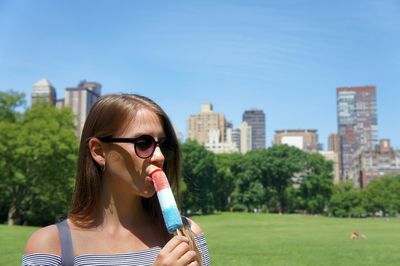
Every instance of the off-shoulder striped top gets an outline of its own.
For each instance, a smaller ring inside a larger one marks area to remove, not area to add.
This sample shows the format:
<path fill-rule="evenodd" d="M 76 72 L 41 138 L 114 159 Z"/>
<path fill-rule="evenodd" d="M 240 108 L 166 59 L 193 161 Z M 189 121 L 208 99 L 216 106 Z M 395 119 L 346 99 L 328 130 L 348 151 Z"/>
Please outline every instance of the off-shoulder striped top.
<path fill-rule="evenodd" d="M 125 266 L 132 265 L 152 265 L 161 249 L 161 247 L 157 246 L 141 251 L 136 252 L 101 255 L 94 255 L 88 254 L 76 256 L 74 258 L 74 266 L 93 265 L 127 265 Z M 38 253 L 34 253 L 32 254 L 25 254 L 22 258 L 22 266 L 37 266 L 41 265 L 50 266 L 62 266 L 61 256 L 52 254 Z M 211 265 L 210 259 L 204 233 L 202 233 L 195 237 L 195 242 L 201 255 L 202 263 L 205 266 Z"/>

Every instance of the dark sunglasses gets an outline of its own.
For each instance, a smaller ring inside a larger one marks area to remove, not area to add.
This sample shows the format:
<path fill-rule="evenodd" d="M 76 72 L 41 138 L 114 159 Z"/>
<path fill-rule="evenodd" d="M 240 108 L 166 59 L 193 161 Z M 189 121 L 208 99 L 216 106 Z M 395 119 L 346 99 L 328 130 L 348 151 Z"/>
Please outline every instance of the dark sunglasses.
<path fill-rule="evenodd" d="M 135 138 L 115 138 L 110 136 L 104 137 L 99 138 L 99 140 L 105 143 L 130 143 L 134 144 L 135 152 L 137 156 L 143 159 L 150 158 L 153 154 L 155 150 L 157 145 L 159 146 L 166 160 L 172 159 L 176 150 L 176 145 L 171 141 L 167 139 L 163 139 L 160 141 L 156 141 L 152 136 L 148 135 L 142 135 Z"/>

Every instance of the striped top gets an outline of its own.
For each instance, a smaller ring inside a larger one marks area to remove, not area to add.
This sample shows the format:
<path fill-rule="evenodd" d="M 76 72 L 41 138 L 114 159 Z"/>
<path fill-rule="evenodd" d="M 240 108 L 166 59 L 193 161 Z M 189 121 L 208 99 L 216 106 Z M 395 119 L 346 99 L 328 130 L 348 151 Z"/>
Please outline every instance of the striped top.
<path fill-rule="evenodd" d="M 149 266 L 153 264 L 157 256 L 161 249 L 161 247 L 157 246 L 142 251 L 102 255 L 85 254 L 74 257 L 74 266 L 92 265 L 96 265 L 100 266 L 104 265 L 118 265 L 123 266 L 134 265 Z M 22 258 L 22 266 L 37 266 L 41 265 L 50 266 L 62 266 L 61 256 L 43 253 L 34 253 L 32 254 L 25 254 Z M 201 257 L 203 266 L 211 265 L 210 259 L 204 233 L 202 233 L 195 237 L 195 242 L 199 250 Z"/>

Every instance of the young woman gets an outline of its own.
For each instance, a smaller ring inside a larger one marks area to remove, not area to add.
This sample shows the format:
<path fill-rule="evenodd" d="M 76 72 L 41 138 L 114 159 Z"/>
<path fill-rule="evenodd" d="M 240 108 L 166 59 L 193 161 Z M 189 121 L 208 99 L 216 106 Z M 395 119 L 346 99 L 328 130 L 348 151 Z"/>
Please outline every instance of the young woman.
<path fill-rule="evenodd" d="M 167 115 L 158 105 L 148 98 L 137 95 L 109 95 L 101 98 L 94 104 L 86 120 L 81 139 L 75 187 L 71 209 L 67 219 L 55 225 L 50 225 L 35 232 L 28 240 L 22 260 L 22 265 L 209 265 L 210 261 L 204 235 L 200 227 L 194 222 L 182 216 L 185 227 L 182 235 L 173 236 L 167 233 L 152 181 L 149 175 L 154 168 L 162 168 L 166 174 L 172 187 L 178 191 L 180 167 L 180 149 L 174 129 Z"/>

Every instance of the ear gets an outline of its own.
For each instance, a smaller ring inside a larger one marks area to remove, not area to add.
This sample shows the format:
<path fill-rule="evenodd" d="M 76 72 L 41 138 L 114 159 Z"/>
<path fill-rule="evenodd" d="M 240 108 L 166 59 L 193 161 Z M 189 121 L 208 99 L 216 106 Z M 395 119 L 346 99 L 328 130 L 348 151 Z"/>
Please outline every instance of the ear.
<path fill-rule="evenodd" d="M 103 146 L 104 144 L 98 139 L 94 137 L 89 140 L 88 145 L 91 155 L 94 161 L 100 166 L 104 166 L 105 164 L 105 152 Z"/>

